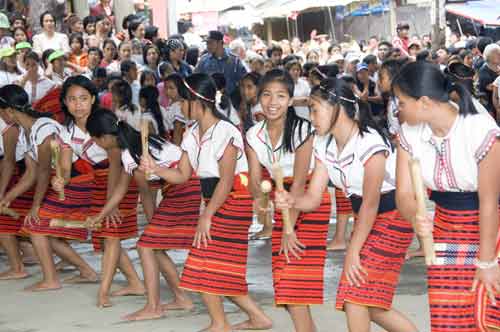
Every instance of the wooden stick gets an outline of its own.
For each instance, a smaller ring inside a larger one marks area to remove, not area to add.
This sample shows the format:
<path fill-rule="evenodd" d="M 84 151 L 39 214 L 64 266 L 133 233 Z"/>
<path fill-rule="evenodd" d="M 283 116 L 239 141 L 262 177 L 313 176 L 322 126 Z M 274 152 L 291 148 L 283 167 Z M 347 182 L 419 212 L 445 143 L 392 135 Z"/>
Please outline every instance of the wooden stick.
<path fill-rule="evenodd" d="M 425 201 L 425 194 L 421 171 L 420 163 L 418 159 L 411 159 L 409 162 L 410 173 L 417 203 L 417 208 L 416 217 L 426 217 L 427 211 Z M 425 260 L 427 266 L 431 265 L 436 264 L 436 258 L 434 250 L 434 245 L 432 233 L 428 236 L 424 237 L 419 237 L 419 241 L 424 252 Z M 413 226 L 415 227 L 415 223 Z"/>
<path fill-rule="evenodd" d="M 142 152 L 144 156 L 149 156 L 149 146 L 148 142 L 149 136 L 149 122 L 147 119 L 143 118 L 142 120 L 141 118 L 141 125 L 140 125 L 142 148 Z M 147 173 L 145 175 L 147 180 L 149 177 L 149 172 L 145 172 Z"/>
<path fill-rule="evenodd" d="M 284 191 L 283 177 L 283 173 L 281 167 L 278 162 L 274 162 L 272 166 L 272 172 L 274 179 L 276 183 L 276 190 L 279 191 Z M 291 234 L 293 231 L 290 220 L 290 214 L 288 209 L 282 209 L 281 212 L 282 212 L 283 222 L 283 230 L 286 235 Z"/>
<path fill-rule="evenodd" d="M 53 139 L 50 144 L 51 146 L 53 164 L 55 165 L 56 172 L 56 176 L 59 178 L 63 178 L 63 173 L 62 168 L 60 162 L 60 147 L 57 141 Z M 65 196 L 64 189 L 59 193 L 59 198 L 60 202 L 65 200 Z"/>
<path fill-rule="evenodd" d="M 55 227 L 72 228 L 76 228 L 80 229 L 86 228 L 90 228 L 91 224 L 87 221 L 77 220 L 68 220 L 57 218 L 52 218 L 50 222 L 50 227 Z M 102 224 L 98 224 L 97 223 L 96 228 L 100 228 Z"/>
<path fill-rule="evenodd" d="M 262 209 L 266 209 L 266 211 L 269 207 L 269 195 L 272 190 L 272 184 L 269 180 L 265 180 L 261 182 L 261 189 L 260 187 L 262 194 L 259 204 Z M 266 212 L 264 216 L 264 224 L 268 224 L 268 218 L 270 217 L 270 213 Z M 260 220 L 258 221 L 262 223 L 262 220 L 258 219 Z"/>
<path fill-rule="evenodd" d="M 16 220 L 18 220 L 20 217 L 20 215 L 14 210 L 10 208 L 6 207 L 5 207 L 0 210 L 0 214 L 3 215 L 9 216 Z"/>

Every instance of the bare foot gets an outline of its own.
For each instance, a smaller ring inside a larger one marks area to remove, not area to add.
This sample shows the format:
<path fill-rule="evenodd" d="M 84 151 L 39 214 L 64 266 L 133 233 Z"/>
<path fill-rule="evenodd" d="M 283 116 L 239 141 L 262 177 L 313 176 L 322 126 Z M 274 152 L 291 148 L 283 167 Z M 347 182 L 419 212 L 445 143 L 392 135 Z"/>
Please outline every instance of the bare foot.
<path fill-rule="evenodd" d="M 266 318 L 260 321 L 249 320 L 236 324 L 232 326 L 233 330 L 267 330 L 271 329 L 273 324 L 271 320 Z"/>
<path fill-rule="evenodd" d="M 67 278 L 63 280 L 63 283 L 74 284 L 76 284 L 97 283 L 99 279 L 97 273 L 93 272 L 91 273 L 81 273 L 80 275 L 76 275 L 72 277 Z"/>
<path fill-rule="evenodd" d="M 188 299 L 182 299 L 176 298 L 174 301 L 166 304 L 162 304 L 161 307 L 163 311 L 176 310 L 187 310 L 187 311 L 191 310 L 195 307 L 194 306 L 192 301 Z"/>
<path fill-rule="evenodd" d="M 152 309 L 145 307 L 144 308 L 140 310 L 125 316 L 121 319 L 128 321 L 136 321 L 151 320 L 163 318 L 165 314 L 161 308 L 161 307 L 155 310 L 156 309 Z"/>
<path fill-rule="evenodd" d="M 253 240 L 266 240 L 271 238 L 272 234 L 272 229 L 266 230 L 268 229 L 264 229 L 259 232 L 255 233 L 252 237 Z"/>
<path fill-rule="evenodd" d="M 406 257 L 405 255 L 405 260 L 409 260 L 416 257 L 423 257 L 424 255 L 424 253 L 422 249 L 420 248 L 414 251 L 411 251 L 407 252 Z"/>
<path fill-rule="evenodd" d="M 146 293 L 145 289 L 142 285 L 134 286 L 130 286 L 130 285 L 125 287 L 111 293 L 112 298 L 113 297 L 122 296 L 142 296 Z"/>
<path fill-rule="evenodd" d="M 26 278 L 30 276 L 27 272 L 23 270 L 21 271 L 14 271 L 10 270 L 0 274 L 0 280 L 11 280 L 22 279 Z"/>
<path fill-rule="evenodd" d="M 34 265 L 39 264 L 39 261 L 37 257 L 35 256 L 23 256 L 22 258 L 23 264 L 28 265 Z"/>
<path fill-rule="evenodd" d="M 112 303 L 107 295 L 98 295 L 97 306 L 99 308 L 104 309 L 102 308 L 107 308 L 112 307 Z"/>
<path fill-rule="evenodd" d="M 199 331 L 200 332 L 230 332 L 232 331 L 232 327 L 230 325 L 220 326 L 216 326 L 212 325 L 208 327 Z"/>
<path fill-rule="evenodd" d="M 60 282 L 56 281 L 57 282 L 48 282 L 42 281 L 27 287 L 24 290 L 28 292 L 36 292 L 49 291 L 58 290 L 62 288 Z"/>
<path fill-rule="evenodd" d="M 327 248 L 327 250 L 330 251 L 341 251 L 346 250 L 346 242 L 333 239 L 328 243 Z"/>
<path fill-rule="evenodd" d="M 56 271 L 71 270 L 76 270 L 76 267 L 73 266 L 65 261 L 61 260 L 56 265 Z"/>

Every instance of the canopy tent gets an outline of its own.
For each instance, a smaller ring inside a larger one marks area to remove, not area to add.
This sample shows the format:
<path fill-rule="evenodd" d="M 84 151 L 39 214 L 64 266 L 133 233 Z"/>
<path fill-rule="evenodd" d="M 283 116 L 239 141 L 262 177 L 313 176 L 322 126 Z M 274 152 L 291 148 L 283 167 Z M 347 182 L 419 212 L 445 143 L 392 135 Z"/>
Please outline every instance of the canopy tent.
<path fill-rule="evenodd" d="M 500 0 L 480 0 L 478 1 L 470 1 L 465 3 L 455 4 L 450 4 L 446 5 L 446 11 L 455 15 L 467 18 L 483 25 L 492 26 L 500 26 Z"/>

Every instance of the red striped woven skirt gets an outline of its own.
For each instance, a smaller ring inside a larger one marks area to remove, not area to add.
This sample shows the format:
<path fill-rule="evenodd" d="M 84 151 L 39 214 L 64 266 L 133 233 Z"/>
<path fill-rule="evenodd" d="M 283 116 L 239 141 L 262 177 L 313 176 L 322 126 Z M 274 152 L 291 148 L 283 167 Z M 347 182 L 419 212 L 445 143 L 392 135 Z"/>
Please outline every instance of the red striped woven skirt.
<path fill-rule="evenodd" d="M 39 212 L 40 223 L 26 226 L 22 230 L 29 234 L 44 235 L 74 240 L 83 241 L 87 240 L 88 234 L 87 229 L 81 229 L 58 227 L 50 227 L 50 221 L 54 218 L 85 222 L 86 218 L 90 215 L 92 192 L 94 188 L 94 178 L 93 173 L 88 173 L 73 177 L 65 187 L 65 201 L 59 201 L 59 194 L 50 188 L 48 190 Z"/>
<path fill-rule="evenodd" d="M 303 305 L 318 304 L 323 304 L 324 274 L 324 266 L 327 253 L 326 247 L 331 208 L 330 194 L 326 190 L 322 197 L 322 201 L 320 207 L 313 212 L 305 213 L 300 213 L 295 225 L 295 229 L 296 235 L 299 241 L 306 246 L 300 260 L 290 256 L 290 263 L 287 263 L 285 255 L 279 253 L 281 246 L 281 242 L 283 230 L 283 221 L 281 212 L 277 210 L 274 217 L 275 223 L 273 226 L 272 241 L 272 268 L 275 297 L 275 303 L 278 305 L 295 304 Z"/>
<path fill-rule="evenodd" d="M 346 197 L 344 192 L 342 190 L 335 187 L 335 194 L 336 212 L 337 216 L 340 215 L 351 215 L 353 214 L 352 207 L 350 199 Z"/>
<path fill-rule="evenodd" d="M 369 274 L 365 279 L 365 283 L 359 287 L 349 285 L 344 272 L 342 274 L 337 293 L 336 310 L 343 310 L 346 302 L 364 306 L 381 308 L 387 310 L 391 308 L 394 294 L 399 281 L 400 271 L 405 259 L 405 255 L 412 241 L 414 235 L 412 226 L 409 222 L 402 218 L 397 210 L 387 212 L 378 214 L 373 225 L 372 229 L 365 242 L 361 250 L 360 255 L 361 264 Z"/>
<path fill-rule="evenodd" d="M 127 193 L 119 204 L 119 209 L 121 217 L 122 223 L 117 225 L 117 228 L 110 224 L 108 228 L 104 221 L 101 228 L 92 232 L 92 241 L 95 251 L 102 251 L 102 242 L 104 238 L 117 238 L 122 240 L 136 237 L 138 232 L 137 218 L 138 188 L 133 178 L 129 186 Z M 91 215 L 98 215 L 107 201 L 107 183 L 109 170 L 108 168 L 95 170 L 95 181 L 96 185 L 92 194 L 92 200 Z"/>
<path fill-rule="evenodd" d="M 4 215 L 0 215 L 0 234 L 17 235 L 26 235 L 22 230 L 23 223 L 26 215 L 32 206 L 34 192 L 31 188 L 30 190 L 24 193 L 11 202 L 9 207 L 15 211 L 19 214 L 19 219 L 15 219 L 9 216 Z M 17 165 L 15 169 L 14 173 L 7 188 L 6 192 L 10 191 L 17 183 L 20 179 L 22 175 L 23 168 Z"/>
<path fill-rule="evenodd" d="M 180 287 L 191 291 L 226 296 L 242 296 L 248 293 L 246 278 L 246 273 L 248 246 L 248 234 L 253 212 L 252 198 L 247 188 L 248 180 L 247 175 L 241 174 L 235 177 L 235 183 L 231 192 L 224 203 L 218 210 L 212 218 L 210 232 L 212 240 L 208 247 L 196 248 L 192 247 L 185 264 L 181 279 Z"/>
<path fill-rule="evenodd" d="M 428 287 L 431 321 L 431 331 L 436 332 L 468 332 L 489 331 L 483 327 L 500 329 L 500 307 L 491 304 L 481 286 L 479 292 L 473 293 L 471 289 L 476 270 L 474 260 L 477 256 L 479 248 L 479 216 L 478 203 L 472 204 L 477 198 L 477 193 L 434 193 L 430 198 L 437 201 L 434 219 L 434 240 L 437 260 L 437 264 L 428 268 Z M 442 201 L 442 197 L 451 196 L 455 199 L 462 197 L 468 201 L 453 202 L 455 206 L 450 206 Z M 496 301 L 500 301 L 499 293 Z M 468 197 L 475 194 L 475 197 Z"/>
<path fill-rule="evenodd" d="M 178 185 L 166 185 L 162 192 L 163 199 L 156 211 L 151 221 L 145 228 L 143 233 L 138 241 L 137 246 L 155 249 L 191 249 L 200 213 L 201 195 L 200 182 L 199 178 L 192 178 L 188 182 Z"/>

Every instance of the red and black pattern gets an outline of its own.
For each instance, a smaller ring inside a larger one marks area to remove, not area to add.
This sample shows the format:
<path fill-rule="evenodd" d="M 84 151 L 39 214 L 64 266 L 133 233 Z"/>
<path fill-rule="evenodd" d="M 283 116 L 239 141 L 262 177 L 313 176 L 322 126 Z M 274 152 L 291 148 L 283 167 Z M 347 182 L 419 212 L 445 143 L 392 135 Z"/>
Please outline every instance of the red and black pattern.
<path fill-rule="evenodd" d="M 351 215 L 353 214 L 351 202 L 345 195 L 345 194 L 341 189 L 337 188 L 335 188 L 335 194 L 336 212 L 337 216 L 342 215 Z"/>
<path fill-rule="evenodd" d="M 143 233 L 138 241 L 137 246 L 155 249 L 191 249 L 200 213 L 201 197 L 200 178 L 192 178 L 188 182 L 178 185 L 166 185 L 162 192 L 163 199 L 156 211 L 151 221 L 145 228 Z"/>
<path fill-rule="evenodd" d="M 345 303 L 351 303 L 371 307 L 381 308 L 387 310 L 391 308 L 394 295 L 399 279 L 401 267 L 404 263 L 406 253 L 413 239 L 413 230 L 412 226 L 409 222 L 402 218 L 397 210 L 393 210 L 388 212 L 378 214 L 374 222 L 372 229 L 363 246 L 360 253 L 361 264 L 368 273 L 365 279 L 365 283 L 358 287 L 349 285 L 344 271 L 342 274 L 337 294 L 336 310 L 344 310 Z"/>
<path fill-rule="evenodd" d="M 103 223 L 101 228 L 92 232 L 92 240 L 95 251 L 101 251 L 102 247 L 102 239 L 107 238 L 130 239 L 128 238 L 136 237 L 138 232 L 137 219 L 138 187 L 133 179 L 130 183 L 127 193 L 119 204 L 119 209 L 122 222 L 115 227 L 112 225 L 107 226 L 105 222 Z M 107 187 L 109 168 L 104 168 L 94 170 L 95 178 L 95 186 L 92 195 L 92 200 L 91 215 L 98 215 L 107 201 Z"/>
<path fill-rule="evenodd" d="M 473 208 L 459 210 L 437 204 L 434 219 L 434 240 L 437 247 L 445 243 L 448 247 L 455 246 L 457 252 L 437 252 L 438 255 L 444 263 L 440 265 L 435 265 L 428 268 L 428 281 L 431 322 L 431 331 L 436 332 L 447 332 L 451 331 L 466 332 L 488 331 L 488 328 L 500 329 L 500 307 L 491 305 L 482 285 L 476 293 L 471 292 L 476 269 L 470 256 L 476 257 L 479 246 L 479 209 Z M 500 301 L 500 296 L 497 296 L 497 301 Z M 448 255 L 454 257 L 441 257 Z"/>
<path fill-rule="evenodd" d="M 224 203 L 218 210 L 212 218 L 210 232 L 212 240 L 208 247 L 192 248 L 185 264 L 181 280 L 180 287 L 191 291 L 226 296 L 239 296 L 248 294 L 248 288 L 246 280 L 247 257 L 248 249 L 248 231 L 252 222 L 253 210 L 252 199 L 247 187 L 248 178 L 244 174 L 235 177 L 235 183 L 231 192 Z"/>
<path fill-rule="evenodd" d="M 39 211 L 40 224 L 31 223 L 33 224 L 24 226 L 22 230 L 29 234 L 44 235 L 73 240 L 83 241 L 87 240 L 88 233 L 87 229 L 81 229 L 58 227 L 50 227 L 50 221 L 54 218 L 76 221 L 81 220 L 82 224 L 90 214 L 92 194 L 94 187 L 94 177 L 93 172 L 72 177 L 64 189 L 65 197 L 64 201 L 59 201 L 59 194 L 51 188 L 48 189 L 46 196 Z"/>
<path fill-rule="evenodd" d="M 295 228 L 296 235 L 299 241 L 306 246 L 300 260 L 290 256 L 290 262 L 286 263 L 286 258 L 284 254 L 280 254 L 281 242 L 283 231 L 283 221 L 281 212 L 277 210 L 274 217 L 275 223 L 273 226 L 272 241 L 272 264 L 273 280 L 275 295 L 275 302 L 277 305 L 298 304 L 306 305 L 323 303 L 324 275 L 324 266 L 327 253 L 326 249 L 328 230 L 331 208 L 331 202 L 329 193 L 326 190 L 322 197 L 322 201 L 320 207 L 313 212 L 307 213 L 300 213 L 296 221 Z"/>
<path fill-rule="evenodd" d="M 21 195 L 11 202 L 9 207 L 15 211 L 20 215 L 19 219 L 17 220 L 9 216 L 4 215 L 0 215 L 0 234 L 17 235 L 22 235 L 24 234 L 22 230 L 23 222 L 26 215 L 28 213 L 32 206 L 33 197 L 34 193 L 32 189 Z M 21 178 L 23 170 L 18 164 L 7 188 L 7 192 L 13 188 Z"/>

